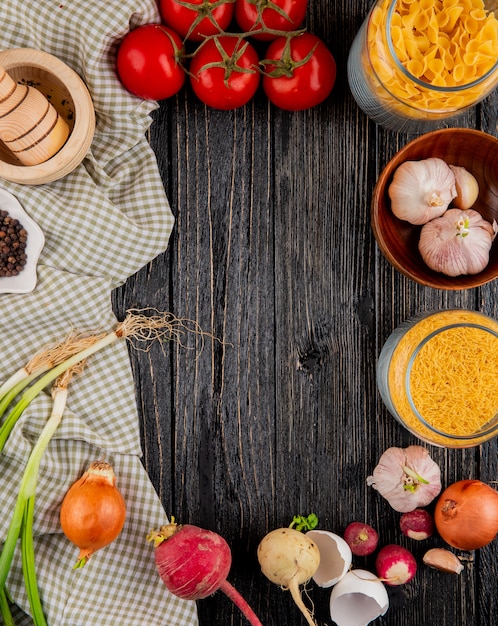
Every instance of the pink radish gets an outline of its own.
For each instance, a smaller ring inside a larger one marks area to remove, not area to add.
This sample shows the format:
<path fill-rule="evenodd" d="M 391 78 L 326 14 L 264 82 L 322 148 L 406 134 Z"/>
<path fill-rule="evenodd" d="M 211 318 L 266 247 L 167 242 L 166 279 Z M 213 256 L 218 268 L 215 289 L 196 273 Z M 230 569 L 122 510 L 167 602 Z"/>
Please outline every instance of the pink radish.
<path fill-rule="evenodd" d="M 432 536 L 435 530 L 435 526 L 433 518 L 427 510 L 418 508 L 410 512 L 403 514 L 400 519 L 400 527 L 403 534 L 415 540 L 423 540 Z"/>
<path fill-rule="evenodd" d="M 168 590 L 178 597 L 190 600 L 199 600 L 207 597 L 219 589 L 238 607 L 252 626 L 262 626 L 260 621 L 243 597 L 226 579 L 232 563 L 231 551 L 225 539 L 217 533 L 191 525 L 177 525 L 173 519 L 170 524 L 150 533 L 147 538 L 154 543 L 156 566 L 158 573 Z"/>
<path fill-rule="evenodd" d="M 411 552 L 399 545 L 390 544 L 383 547 L 378 553 L 375 564 L 377 573 L 380 579 L 388 585 L 394 586 L 405 584 L 413 579 L 417 570 L 417 564 L 415 559 Z"/>
<path fill-rule="evenodd" d="M 353 554 L 359 556 L 367 556 L 374 552 L 378 544 L 378 534 L 372 526 L 359 522 L 353 522 L 346 527 L 344 534 L 344 539 L 348 544 Z"/>

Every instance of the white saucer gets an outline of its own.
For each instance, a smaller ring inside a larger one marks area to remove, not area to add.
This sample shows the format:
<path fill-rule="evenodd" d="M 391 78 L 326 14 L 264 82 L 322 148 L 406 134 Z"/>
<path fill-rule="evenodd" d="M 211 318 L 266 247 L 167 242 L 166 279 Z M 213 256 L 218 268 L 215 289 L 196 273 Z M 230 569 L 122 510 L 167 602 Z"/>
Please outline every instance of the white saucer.
<path fill-rule="evenodd" d="M 36 222 L 26 213 L 16 198 L 9 192 L 0 188 L 0 209 L 7 211 L 10 216 L 16 219 L 20 222 L 27 232 L 26 254 L 27 256 L 26 264 L 22 270 L 18 275 L 10 277 L 0 277 L 0 293 L 28 293 L 34 290 L 37 282 L 37 265 L 39 257 L 44 245 L 45 240 L 43 232 Z"/>

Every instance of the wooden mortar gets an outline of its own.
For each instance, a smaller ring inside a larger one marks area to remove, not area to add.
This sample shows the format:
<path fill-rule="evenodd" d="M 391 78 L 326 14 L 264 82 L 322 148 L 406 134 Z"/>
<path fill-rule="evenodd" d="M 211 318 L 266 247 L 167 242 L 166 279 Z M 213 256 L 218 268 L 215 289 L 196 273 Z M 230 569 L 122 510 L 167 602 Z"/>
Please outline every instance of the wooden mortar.
<path fill-rule="evenodd" d="M 91 96 L 81 77 L 68 65 L 53 55 L 44 51 L 27 48 L 0 50 L 0 64 L 16 84 L 33 87 L 47 99 L 67 125 L 70 133 L 60 149 L 44 161 L 34 165 L 25 165 L 14 154 L 0 136 L 0 178 L 22 184 L 35 185 L 45 184 L 62 178 L 72 171 L 82 162 L 91 146 L 95 129 L 95 113 Z"/>

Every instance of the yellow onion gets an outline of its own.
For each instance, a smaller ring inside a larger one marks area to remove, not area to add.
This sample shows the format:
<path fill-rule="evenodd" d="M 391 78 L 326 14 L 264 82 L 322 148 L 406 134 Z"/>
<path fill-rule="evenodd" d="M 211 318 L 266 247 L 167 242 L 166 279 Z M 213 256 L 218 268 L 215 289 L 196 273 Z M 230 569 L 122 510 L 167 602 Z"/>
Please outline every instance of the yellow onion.
<path fill-rule="evenodd" d="M 478 480 L 460 480 L 447 487 L 441 495 L 436 505 L 434 516 L 436 527 L 443 540 L 453 547 L 463 550 L 474 550 L 482 547 L 493 541 L 498 532 L 498 493 L 488 485 Z"/>
<path fill-rule="evenodd" d="M 124 499 L 116 486 L 116 479 L 112 466 L 105 462 L 100 461 L 92 463 L 84 474 L 70 487 L 63 500 L 60 513 L 60 520 L 62 529 L 67 538 L 80 549 L 75 569 L 84 566 L 94 552 L 109 544 L 117 538 L 124 525 L 126 514 L 126 507 Z"/>

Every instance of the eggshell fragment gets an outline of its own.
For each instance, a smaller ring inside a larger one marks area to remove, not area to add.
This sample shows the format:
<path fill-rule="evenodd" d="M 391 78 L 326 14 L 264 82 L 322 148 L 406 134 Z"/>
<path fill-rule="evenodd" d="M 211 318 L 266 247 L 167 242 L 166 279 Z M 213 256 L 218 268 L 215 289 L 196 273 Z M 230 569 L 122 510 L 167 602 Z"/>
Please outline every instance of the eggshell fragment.
<path fill-rule="evenodd" d="M 335 584 L 344 576 L 351 566 L 352 558 L 352 553 L 350 548 L 346 541 L 338 535 L 328 531 L 322 530 L 313 530 L 306 533 L 314 542 L 317 546 L 320 553 L 320 564 L 313 577 L 314 582 L 319 586 L 325 588 L 330 587 Z"/>
<path fill-rule="evenodd" d="M 386 588 L 375 574 L 361 569 L 355 569 L 350 571 L 337 583 L 332 591 L 330 601 L 330 617 L 339 626 L 365 626 L 387 612 L 389 605 L 389 600 Z"/>

